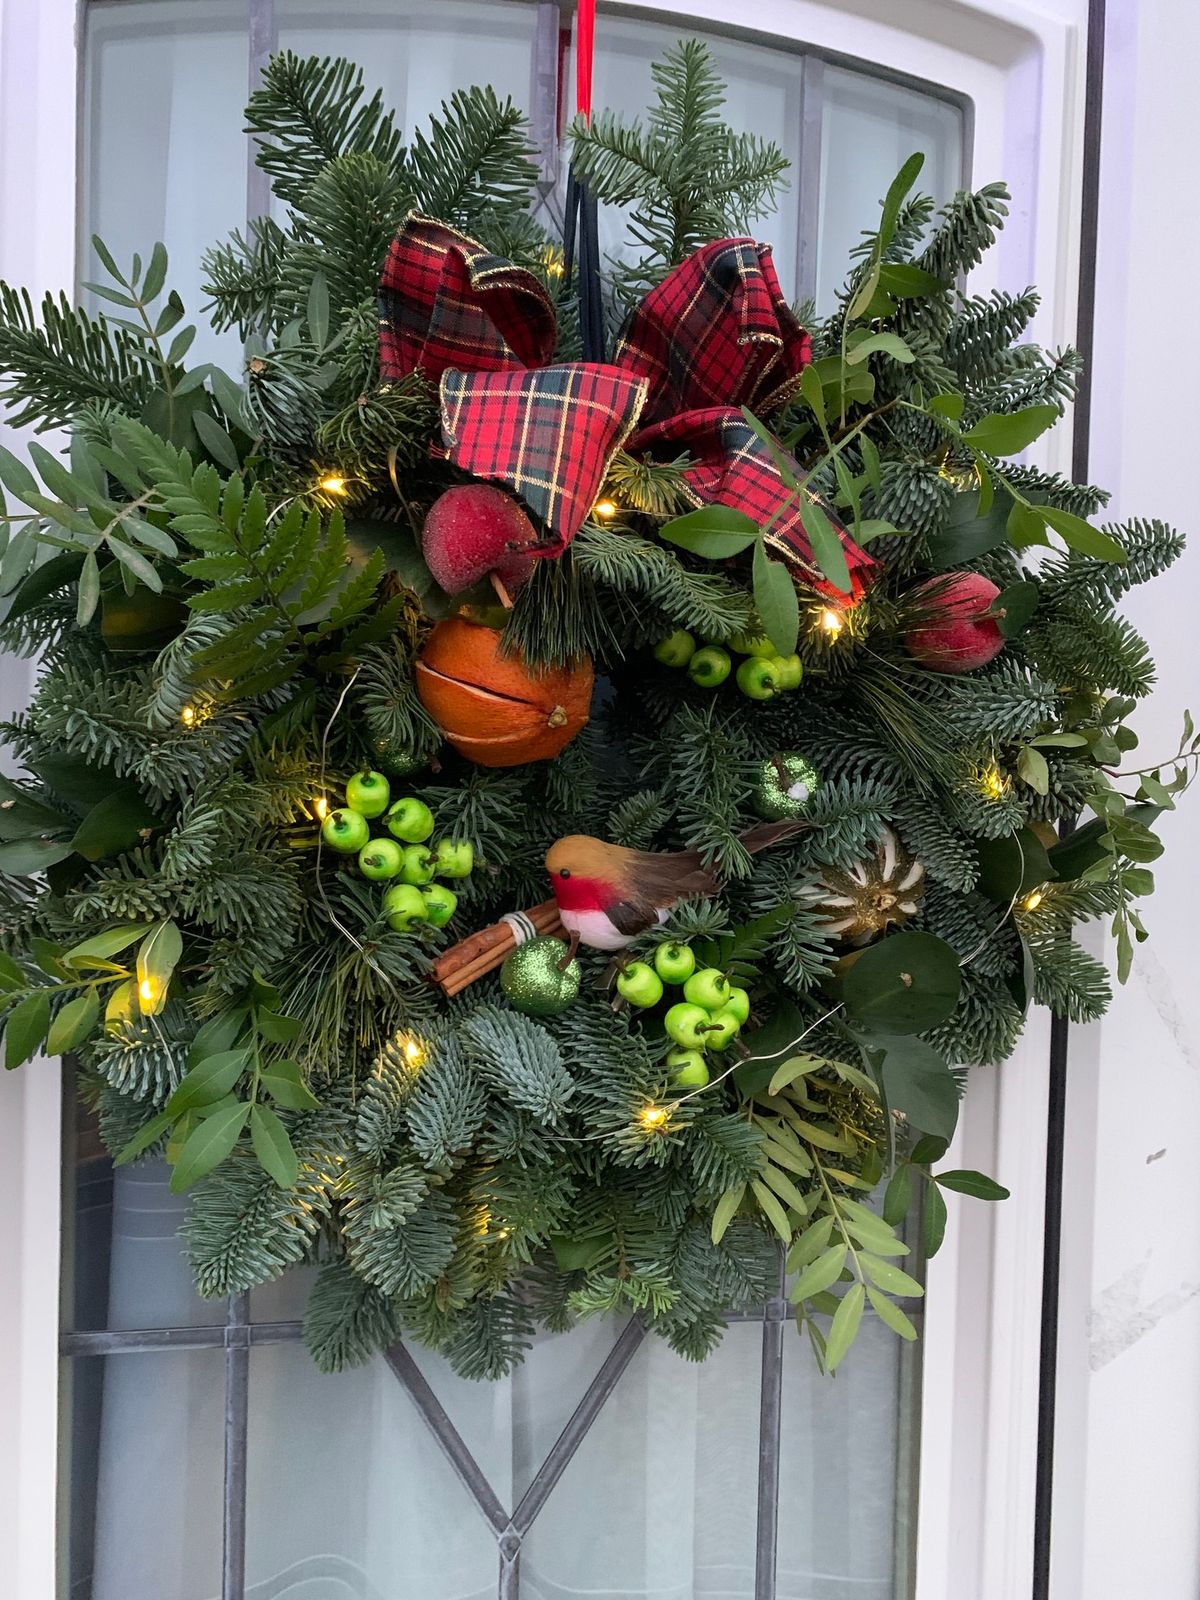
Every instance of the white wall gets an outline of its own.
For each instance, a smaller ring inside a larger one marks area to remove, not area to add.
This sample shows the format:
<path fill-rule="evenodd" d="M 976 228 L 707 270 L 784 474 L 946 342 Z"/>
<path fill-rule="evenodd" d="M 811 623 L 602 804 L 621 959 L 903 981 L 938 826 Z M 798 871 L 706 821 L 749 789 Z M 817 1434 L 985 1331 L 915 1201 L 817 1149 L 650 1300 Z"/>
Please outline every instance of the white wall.
<path fill-rule="evenodd" d="M 1147 914 L 1152 940 L 1139 951 L 1130 984 L 1102 1024 L 1072 1037 L 1069 1073 L 1067 1179 L 1061 1343 L 1061 1398 L 1054 1531 L 1053 1600 L 1191 1600 L 1200 1590 L 1200 1167 L 1200 993 L 1196 972 L 1197 895 L 1200 890 L 1200 797 L 1197 791 L 1162 828 L 1167 847 Z M 1161 673 L 1157 695 L 1138 719 L 1141 764 L 1174 751 L 1182 706 L 1200 709 L 1200 530 L 1195 489 L 1196 451 L 1191 390 L 1200 356 L 1200 325 L 1189 302 L 1200 233 L 1194 172 L 1200 127 L 1194 68 L 1200 52 L 1200 10 L 1186 0 L 1109 0 L 1091 476 L 1114 490 L 1114 515 L 1158 515 L 1192 534 L 1195 546 L 1169 576 L 1132 598 L 1128 614 L 1151 639 Z"/>
<path fill-rule="evenodd" d="M 0 1522 L 3 1527 L 5 1590 L 17 1600 L 49 1600 L 54 1591 L 54 1507 L 56 1446 L 57 1302 L 60 1185 L 58 1174 L 59 1076 L 57 1063 L 37 1062 L 20 1072 L 0 1075 L 0 1389 Z M 16 283 L 70 288 L 74 278 L 75 128 L 61 90 L 74 82 L 74 0 L 0 0 L 0 278 Z M 24 701 L 29 674 L 26 664 L 0 663 L 0 715 L 9 715 Z M 0 423 L 0 441 L 12 445 L 11 436 Z"/>

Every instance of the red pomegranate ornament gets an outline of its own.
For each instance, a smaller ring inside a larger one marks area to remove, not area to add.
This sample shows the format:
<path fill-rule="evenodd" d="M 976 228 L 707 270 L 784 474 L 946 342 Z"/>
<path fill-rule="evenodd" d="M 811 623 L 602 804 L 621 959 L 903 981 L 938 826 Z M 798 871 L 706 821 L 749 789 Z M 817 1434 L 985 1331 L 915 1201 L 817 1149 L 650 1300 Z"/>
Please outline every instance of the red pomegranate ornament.
<path fill-rule="evenodd" d="M 980 573 L 966 572 L 932 580 L 920 586 L 912 596 L 919 608 L 919 620 L 904 636 L 905 647 L 914 659 L 932 671 L 952 674 L 969 672 L 992 662 L 1006 643 L 997 621 L 994 607 L 1001 590 Z"/>
<path fill-rule="evenodd" d="M 553 547 L 540 537 L 529 517 L 514 499 L 497 487 L 484 483 L 469 483 L 450 488 L 437 499 L 427 513 L 422 532 L 422 551 L 435 581 L 448 594 L 458 594 L 490 576 L 503 601 L 526 581 L 539 554 L 553 553 Z"/>

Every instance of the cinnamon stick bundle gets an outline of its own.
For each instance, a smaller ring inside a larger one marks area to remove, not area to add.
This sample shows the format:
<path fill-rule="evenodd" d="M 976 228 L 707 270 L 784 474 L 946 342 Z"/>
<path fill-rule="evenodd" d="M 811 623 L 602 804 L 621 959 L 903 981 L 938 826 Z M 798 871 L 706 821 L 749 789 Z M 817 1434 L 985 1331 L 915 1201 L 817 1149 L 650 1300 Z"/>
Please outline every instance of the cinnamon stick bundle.
<path fill-rule="evenodd" d="M 430 976 L 448 998 L 458 994 L 476 980 L 499 967 L 510 953 L 528 937 L 548 935 L 565 937 L 565 931 L 559 919 L 556 902 L 551 899 L 527 911 L 512 914 L 511 920 L 503 920 L 477 931 L 444 952 L 432 966 Z"/>

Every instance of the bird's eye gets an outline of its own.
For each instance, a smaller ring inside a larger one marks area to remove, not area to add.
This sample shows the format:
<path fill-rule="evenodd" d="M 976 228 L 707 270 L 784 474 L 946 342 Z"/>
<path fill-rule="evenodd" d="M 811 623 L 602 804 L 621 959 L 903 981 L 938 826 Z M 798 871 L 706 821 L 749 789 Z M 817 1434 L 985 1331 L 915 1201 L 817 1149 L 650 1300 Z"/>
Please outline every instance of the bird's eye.
<path fill-rule="evenodd" d="M 564 879 L 570 879 L 571 874 L 569 869 L 564 868 L 559 870 L 559 876 Z"/>

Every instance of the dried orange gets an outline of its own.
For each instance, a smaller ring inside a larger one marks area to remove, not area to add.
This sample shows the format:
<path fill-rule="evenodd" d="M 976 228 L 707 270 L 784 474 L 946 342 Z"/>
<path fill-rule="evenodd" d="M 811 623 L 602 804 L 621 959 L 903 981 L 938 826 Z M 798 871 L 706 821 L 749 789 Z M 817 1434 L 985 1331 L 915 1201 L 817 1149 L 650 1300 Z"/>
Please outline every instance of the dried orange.
<path fill-rule="evenodd" d="M 570 669 L 531 670 L 518 654 L 501 655 L 499 631 L 456 617 L 439 622 L 426 641 L 416 665 L 416 684 L 422 703 L 456 750 L 482 766 L 498 767 L 515 766 L 556 756 L 580 731 L 588 719 L 594 676 L 591 661 L 586 659 Z"/>

